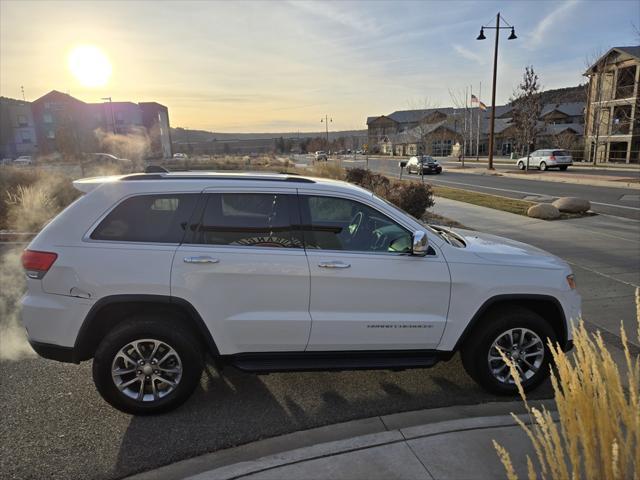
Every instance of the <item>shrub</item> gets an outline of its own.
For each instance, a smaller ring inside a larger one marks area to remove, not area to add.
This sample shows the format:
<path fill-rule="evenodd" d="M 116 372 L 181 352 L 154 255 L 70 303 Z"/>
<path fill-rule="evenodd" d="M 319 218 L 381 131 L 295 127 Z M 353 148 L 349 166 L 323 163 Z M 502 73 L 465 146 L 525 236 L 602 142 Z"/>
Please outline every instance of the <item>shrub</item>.
<path fill-rule="evenodd" d="M 564 353 L 558 345 L 550 345 L 557 372 L 551 371 L 551 379 L 560 422 L 556 424 L 547 409 L 539 410 L 528 405 L 516 367 L 502 354 L 509 366 L 531 419 L 531 427 L 527 426 L 514 415 L 516 422 L 522 427 L 533 444 L 540 470 L 538 475 L 531 459 L 527 457 L 529 479 L 544 478 L 558 480 L 563 479 L 623 479 L 640 478 L 640 357 L 631 354 L 625 330 L 621 325 L 621 336 L 625 359 L 622 374 L 605 344 L 600 333 L 588 334 L 582 321 L 573 330 L 575 354 Z M 494 440 L 494 445 L 510 480 L 517 479 L 508 451 Z M 640 342 L 640 289 L 636 289 L 636 301 L 638 324 L 638 339 Z"/>
<path fill-rule="evenodd" d="M 338 180 L 345 180 L 345 170 L 341 167 L 335 163 L 331 163 L 325 162 L 323 163 L 318 162 L 311 168 L 311 174 L 315 176 L 333 179 Z"/>
<path fill-rule="evenodd" d="M 391 189 L 391 182 L 386 176 L 361 168 L 354 168 L 346 171 L 346 181 L 353 183 L 369 190 L 379 196 L 386 198 L 389 196 Z"/>
<path fill-rule="evenodd" d="M 414 182 L 394 182 L 389 195 L 387 199 L 408 213 L 419 219 L 423 215 L 426 210 L 434 205 L 433 195 L 430 185 Z"/>

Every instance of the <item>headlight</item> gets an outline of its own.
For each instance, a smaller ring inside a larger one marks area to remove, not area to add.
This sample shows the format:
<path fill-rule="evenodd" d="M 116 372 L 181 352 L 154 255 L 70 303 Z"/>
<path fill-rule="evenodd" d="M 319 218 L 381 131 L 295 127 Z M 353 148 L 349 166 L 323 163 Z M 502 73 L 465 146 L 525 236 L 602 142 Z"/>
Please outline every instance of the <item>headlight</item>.
<path fill-rule="evenodd" d="M 574 290 L 576 287 L 575 277 L 574 274 L 569 274 L 571 275 L 567 275 L 566 279 L 570 289 Z"/>

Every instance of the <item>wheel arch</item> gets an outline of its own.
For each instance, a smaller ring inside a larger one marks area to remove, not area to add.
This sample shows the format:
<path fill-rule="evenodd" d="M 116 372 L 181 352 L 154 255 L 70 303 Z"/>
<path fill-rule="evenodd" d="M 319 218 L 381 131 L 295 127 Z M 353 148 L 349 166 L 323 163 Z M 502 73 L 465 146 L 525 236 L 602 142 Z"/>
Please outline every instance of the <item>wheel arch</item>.
<path fill-rule="evenodd" d="M 162 315 L 171 314 L 184 320 L 183 325 L 201 341 L 204 348 L 214 357 L 218 356 L 219 352 L 211 333 L 197 310 L 186 300 L 175 297 L 160 295 L 123 294 L 105 297 L 97 301 L 86 316 L 80 329 L 74 345 L 74 359 L 75 363 L 92 358 L 99 344 L 108 332 L 131 316 L 137 313 L 149 313 L 156 312 Z"/>
<path fill-rule="evenodd" d="M 486 321 L 490 314 L 500 308 L 507 308 L 510 306 L 526 308 L 536 313 L 549 322 L 557 336 L 557 339 L 563 349 L 569 348 L 566 318 L 562 306 L 558 299 L 550 295 L 528 294 L 505 294 L 492 297 L 484 302 L 476 312 L 456 343 L 453 352 L 460 350 L 472 332 Z"/>

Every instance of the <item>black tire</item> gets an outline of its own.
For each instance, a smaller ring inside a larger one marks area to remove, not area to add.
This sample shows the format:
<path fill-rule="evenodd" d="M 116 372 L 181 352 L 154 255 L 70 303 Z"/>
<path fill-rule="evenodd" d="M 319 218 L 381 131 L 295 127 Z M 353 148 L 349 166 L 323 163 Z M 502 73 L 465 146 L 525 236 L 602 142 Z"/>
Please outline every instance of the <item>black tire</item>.
<path fill-rule="evenodd" d="M 549 376 L 552 357 L 548 345 L 548 339 L 555 343 L 557 339 L 553 328 L 546 320 L 536 313 L 522 307 L 507 307 L 490 312 L 470 333 L 461 350 L 461 357 L 463 365 L 468 374 L 482 387 L 489 392 L 501 395 L 518 395 L 517 386 L 513 383 L 505 383 L 498 380 L 491 371 L 488 359 L 489 352 L 494 341 L 503 333 L 513 328 L 525 328 L 534 332 L 542 341 L 544 345 L 544 356 L 542 362 L 537 371 L 532 377 L 522 381 L 523 389 L 527 392 L 535 388 Z"/>
<path fill-rule="evenodd" d="M 560 165 L 559 170 L 564 171 L 566 171 L 568 168 L 568 166 L 566 165 L 562 166 L 561 167 Z"/>
<path fill-rule="evenodd" d="M 518 161 L 518 166 L 519 170 L 525 170 L 526 166 L 524 163 L 525 162 L 520 161 L 519 163 Z"/>
<path fill-rule="evenodd" d="M 547 170 L 547 166 L 546 162 L 542 161 L 539 165 L 539 169 L 542 171 L 546 171 Z"/>
<path fill-rule="evenodd" d="M 203 356 L 201 344 L 190 332 L 176 324 L 180 320 L 147 315 L 137 315 L 124 321 L 105 336 L 96 350 L 93 362 L 93 377 L 96 388 L 105 401 L 117 409 L 126 413 L 137 415 L 145 415 L 162 413 L 176 408 L 188 399 L 200 381 L 203 369 Z M 130 398 L 119 390 L 112 377 L 112 365 L 116 356 L 121 349 L 131 342 L 144 339 L 153 339 L 164 343 L 172 348 L 178 354 L 182 368 L 182 374 L 174 390 L 155 400 L 145 401 Z"/>

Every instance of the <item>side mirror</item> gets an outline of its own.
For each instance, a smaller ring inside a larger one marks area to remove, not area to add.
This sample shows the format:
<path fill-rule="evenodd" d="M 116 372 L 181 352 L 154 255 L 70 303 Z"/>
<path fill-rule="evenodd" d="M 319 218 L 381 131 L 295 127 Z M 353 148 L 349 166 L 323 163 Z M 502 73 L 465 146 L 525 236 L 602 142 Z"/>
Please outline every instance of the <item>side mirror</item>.
<path fill-rule="evenodd" d="M 423 231 L 414 231 L 412 238 L 412 255 L 419 256 L 426 256 L 428 249 L 428 239 L 427 234 Z"/>

